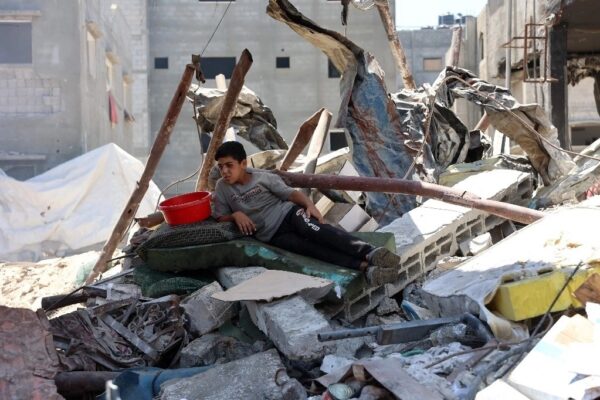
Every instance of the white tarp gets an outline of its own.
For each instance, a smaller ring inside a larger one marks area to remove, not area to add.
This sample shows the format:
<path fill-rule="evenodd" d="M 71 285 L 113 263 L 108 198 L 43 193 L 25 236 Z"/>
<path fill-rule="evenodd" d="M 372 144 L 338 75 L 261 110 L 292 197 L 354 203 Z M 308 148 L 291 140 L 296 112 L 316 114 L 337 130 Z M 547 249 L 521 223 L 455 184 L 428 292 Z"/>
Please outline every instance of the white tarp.
<path fill-rule="evenodd" d="M 17 261 L 31 261 L 72 252 L 92 245 L 104 242 L 110 234 L 143 171 L 143 164 L 115 144 L 107 144 L 26 181 L 18 181 L 0 173 L 0 260 Z M 157 186 L 152 182 L 138 210 L 138 215 L 145 215 L 153 211 L 160 192 Z"/>

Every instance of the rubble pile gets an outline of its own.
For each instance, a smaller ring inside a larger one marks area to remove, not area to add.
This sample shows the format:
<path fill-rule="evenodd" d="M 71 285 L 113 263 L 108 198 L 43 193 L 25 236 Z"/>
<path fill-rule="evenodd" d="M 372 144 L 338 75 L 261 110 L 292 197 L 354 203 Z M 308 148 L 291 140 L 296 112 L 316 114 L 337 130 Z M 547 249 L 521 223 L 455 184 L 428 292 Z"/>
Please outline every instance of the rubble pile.
<path fill-rule="evenodd" d="M 377 59 L 342 35 L 316 25 L 286 0 L 270 0 L 267 13 L 322 50 L 343 74 L 337 126 L 346 129 L 351 146 L 322 156 L 321 152 L 331 113 L 323 108 L 306 120 L 289 146 L 278 132 L 275 116 L 253 91 L 244 87 L 232 107 L 230 127 L 262 151 L 248 156 L 249 167 L 277 172 L 284 177 L 328 177 L 334 179 L 318 187 L 303 186 L 327 221 L 376 247 L 383 247 L 401 256 L 394 282 L 371 285 L 363 272 L 293 253 L 242 235 L 234 223 L 208 220 L 172 227 L 159 216 L 138 219 L 140 226 L 102 279 L 92 282 L 74 281 L 73 273 L 90 274 L 89 255 L 36 264 L 0 264 L 3 304 L 0 308 L 0 341 L 3 351 L 0 367 L 0 398 L 49 398 L 162 399 L 374 400 L 379 399 L 593 399 L 600 394 L 600 370 L 594 356 L 600 354 L 600 246 L 598 242 L 600 161 L 600 139 L 573 160 L 559 148 L 556 130 L 540 105 L 520 105 L 508 90 L 491 84 L 460 68 L 446 67 L 434 84 L 389 95 Z M 494 127 L 518 143 L 524 155 L 492 155 L 491 141 L 484 131 L 466 126 L 451 107 L 458 97 L 478 105 Z M 228 92 L 194 85 L 187 92 L 200 128 L 207 133 L 217 129 Z M 35 275 L 35 288 L 19 288 L 9 282 L 24 279 L 26 274 Z M 219 176 L 218 169 L 211 170 L 209 188 Z M 48 279 L 61 283 L 48 287 Z"/>

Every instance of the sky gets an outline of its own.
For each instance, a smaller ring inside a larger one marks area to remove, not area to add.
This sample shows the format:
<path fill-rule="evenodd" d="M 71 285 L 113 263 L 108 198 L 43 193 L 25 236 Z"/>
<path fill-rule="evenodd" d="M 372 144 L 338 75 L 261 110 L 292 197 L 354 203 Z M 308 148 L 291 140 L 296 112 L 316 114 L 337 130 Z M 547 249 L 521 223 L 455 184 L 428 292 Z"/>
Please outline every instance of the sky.
<path fill-rule="evenodd" d="M 487 2 L 487 0 L 395 0 L 396 16 L 396 25 L 397 29 L 413 29 L 425 26 L 436 26 L 438 21 L 438 16 L 449 13 L 477 16 Z"/>

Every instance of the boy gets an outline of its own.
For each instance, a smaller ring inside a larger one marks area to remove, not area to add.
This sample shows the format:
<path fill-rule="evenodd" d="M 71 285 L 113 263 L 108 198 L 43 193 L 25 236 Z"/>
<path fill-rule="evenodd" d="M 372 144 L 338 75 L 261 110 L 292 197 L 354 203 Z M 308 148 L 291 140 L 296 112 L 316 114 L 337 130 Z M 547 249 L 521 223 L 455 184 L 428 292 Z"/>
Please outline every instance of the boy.
<path fill-rule="evenodd" d="M 287 186 L 280 177 L 272 173 L 255 169 L 247 168 L 246 153 L 242 144 L 231 141 L 223 143 L 218 149 L 215 156 L 221 176 L 215 187 L 213 216 L 220 222 L 234 222 L 243 234 L 252 235 L 259 240 L 290 251 L 341 266 L 364 271 L 370 283 L 378 285 L 394 281 L 397 277 L 400 258 L 395 254 L 382 247 L 376 248 L 354 237 L 342 230 L 324 223 L 322 216 L 310 199 L 301 192 Z"/>

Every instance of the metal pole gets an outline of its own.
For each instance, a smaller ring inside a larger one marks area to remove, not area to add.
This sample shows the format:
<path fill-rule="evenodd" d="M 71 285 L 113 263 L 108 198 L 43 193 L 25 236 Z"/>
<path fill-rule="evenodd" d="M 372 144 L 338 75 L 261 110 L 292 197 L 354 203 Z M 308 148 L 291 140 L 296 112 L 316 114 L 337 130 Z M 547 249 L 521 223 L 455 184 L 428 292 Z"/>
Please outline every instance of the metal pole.
<path fill-rule="evenodd" d="M 418 181 L 390 178 L 341 176 L 331 175 L 302 174 L 279 171 L 272 171 L 280 176 L 288 186 L 300 188 L 308 188 L 355 191 L 393 193 L 399 193 L 411 195 L 420 195 L 424 197 L 438 199 L 445 202 L 479 210 L 524 224 L 529 224 L 544 217 L 543 212 L 499 201 L 483 199 L 471 193 L 457 190 L 440 185 Z"/>
<path fill-rule="evenodd" d="M 87 278 L 84 284 L 91 284 L 97 276 L 106 270 L 108 262 L 111 258 L 118 244 L 123 237 L 136 213 L 139 206 L 149 186 L 149 183 L 153 176 L 162 155 L 167 145 L 181 110 L 194 75 L 195 69 L 194 65 L 188 64 L 185 69 L 183 75 L 172 99 L 162 125 L 156 137 L 141 177 L 122 213 L 109 238 L 105 244 L 93 269 Z"/>

